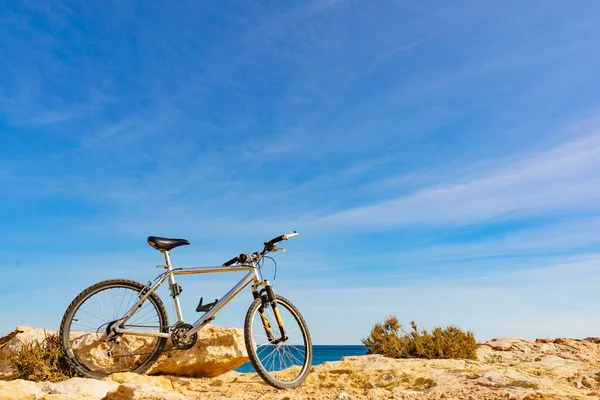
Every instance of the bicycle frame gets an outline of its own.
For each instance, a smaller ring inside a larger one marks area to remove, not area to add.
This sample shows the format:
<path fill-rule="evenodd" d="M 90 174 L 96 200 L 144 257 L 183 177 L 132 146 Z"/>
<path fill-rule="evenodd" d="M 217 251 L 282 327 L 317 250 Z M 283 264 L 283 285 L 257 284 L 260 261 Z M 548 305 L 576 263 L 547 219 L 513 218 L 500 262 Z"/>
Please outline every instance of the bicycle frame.
<path fill-rule="evenodd" d="M 169 251 L 162 251 L 165 258 L 166 265 L 162 266 L 167 270 L 152 287 L 145 291 L 140 299 L 115 325 L 113 329 L 115 333 L 122 334 L 129 334 L 139 336 L 160 337 L 169 338 L 171 335 L 167 332 L 142 332 L 118 327 L 123 324 L 132 317 L 135 313 L 143 304 L 149 296 L 153 293 L 163 284 L 166 279 L 169 279 L 174 305 L 177 316 L 178 322 L 183 322 L 183 317 L 179 300 L 179 294 L 172 289 L 177 286 L 175 279 L 175 275 L 185 275 L 215 273 L 236 272 L 248 271 L 248 273 L 209 310 L 204 313 L 193 325 L 193 327 L 190 331 L 186 332 L 186 336 L 190 336 L 199 331 L 205 325 L 213 319 L 215 314 L 219 311 L 250 283 L 254 281 L 253 292 L 256 292 L 256 288 L 261 285 L 265 286 L 269 285 L 267 281 L 261 281 L 258 273 L 258 269 L 255 263 L 229 267 L 217 266 L 213 266 L 182 268 L 173 269 L 170 260 Z"/>

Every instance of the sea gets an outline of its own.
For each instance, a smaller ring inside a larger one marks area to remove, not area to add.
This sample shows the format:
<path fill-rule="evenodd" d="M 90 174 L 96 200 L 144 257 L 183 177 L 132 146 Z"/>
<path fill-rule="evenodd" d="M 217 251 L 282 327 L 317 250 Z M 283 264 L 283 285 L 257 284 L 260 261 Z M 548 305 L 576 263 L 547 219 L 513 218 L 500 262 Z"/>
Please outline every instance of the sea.
<path fill-rule="evenodd" d="M 358 356 L 367 354 L 367 347 L 363 345 L 313 345 L 313 354 L 312 365 L 318 365 L 328 361 L 337 361 L 346 356 Z M 254 369 L 250 362 L 247 362 L 235 370 L 238 372 L 246 373 L 250 372 L 254 372 Z"/>

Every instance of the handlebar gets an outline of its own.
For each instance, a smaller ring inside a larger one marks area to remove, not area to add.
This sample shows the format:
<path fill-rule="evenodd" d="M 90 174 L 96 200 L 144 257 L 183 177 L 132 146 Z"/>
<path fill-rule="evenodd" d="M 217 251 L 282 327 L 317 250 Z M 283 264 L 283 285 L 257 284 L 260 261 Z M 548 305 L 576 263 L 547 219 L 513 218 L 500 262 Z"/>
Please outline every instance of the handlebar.
<path fill-rule="evenodd" d="M 269 241 L 264 243 L 264 248 L 261 253 L 247 254 L 241 254 L 224 263 L 222 266 L 227 267 L 233 265 L 237 263 L 244 263 L 250 260 L 255 260 L 261 258 L 268 252 L 272 251 L 276 248 L 275 244 L 284 240 L 298 236 L 298 234 L 295 230 L 293 233 L 288 234 L 284 234 L 272 239 Z"/>
<path fill-rule="evenodd" d="M 274 244 L 287 239 L 298 236 L 298 234 L 295 230 L 293 233 L 289 234 L 284 234 L 275 238 L 274 238 L 267 242 L 266 243 Z"/>

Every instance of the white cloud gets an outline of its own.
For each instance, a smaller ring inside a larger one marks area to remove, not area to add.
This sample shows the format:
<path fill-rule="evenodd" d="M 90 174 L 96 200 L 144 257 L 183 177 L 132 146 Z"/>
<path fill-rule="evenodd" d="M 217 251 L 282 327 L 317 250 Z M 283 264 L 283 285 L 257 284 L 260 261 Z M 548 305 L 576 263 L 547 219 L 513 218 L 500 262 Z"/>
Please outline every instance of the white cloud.
<path fill-rule="evenodd" d="M 531 256 L 541 259 L 551 255 L 555 258 L 558 254 L 597 248 L 600 244 L 600 218 L 594 217 L 587 217 L 578 220 L 534 226 L 520 229 L 510 230 L 492 238 L 470 239 L 463 242 L 446 243 L 413 248 L 405 251 L 384 252 L 370 256 L 373 261 L 382 260 L 402 260 L 406 263 L 433 264 L 438 265 L 443 262 L 460 261 L 464 263 L 479 259 L 498 259 L 500 264 L 508 264 L 506 257 L 510 257 L 510 263 L 515 264 L 522 261 L 525 265 L 534 263 Z"/>
<path fill-rule="evenodd" d="M 466 178 L 461 182 L 419 190 L 409 195 L 367 206 L 352 209 L 321 218 L 318 223 L 330 225 L 391 226 L 410 224 L 444 225 L 451 224 L 463 224 L 503 217 L 533 215 L 553 211 L 567 210 L 576 211 L 590 207 L 596 209 L 600 195 L 600 134 L 591 134 L 542 153 L 513 162 L 502 168 L 477 176 Z"/>
<path fill-rule="evenodd" d="M 405 51 L 410 49 L 416 46 L 421 42 L 418 41 L 412 41 L 414 42 L 399 45 L 391 49 L 384 53 L 385 56 L 390 55 L 399 52 Z"/>

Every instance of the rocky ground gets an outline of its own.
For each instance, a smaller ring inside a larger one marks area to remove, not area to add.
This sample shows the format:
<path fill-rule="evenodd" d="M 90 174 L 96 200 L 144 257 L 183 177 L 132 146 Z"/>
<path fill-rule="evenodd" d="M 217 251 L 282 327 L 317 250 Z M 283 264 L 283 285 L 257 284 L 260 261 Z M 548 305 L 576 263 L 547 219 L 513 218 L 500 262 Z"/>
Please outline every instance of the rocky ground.
<path fill-rule="evenodd" d="M 277 390 L 267 385 L 255 374 L 242 374 L 231 371 L 213 378 L 198 378 L 167 375 L 150 376 L 127 373 L 112 375 L 101 381 L 81 378 L 75 378 L 59 383 L 37 383 L 20 380 L 0 381 L 0 400 L 85 400 L 98 399 L 113 400 L 136 399 L 152 400 L 191 399 L 273 399 L 277 400 L 308 399 L 484 399 L 512 399 L 535 400 L 600 398 L 600 339 L 589 338 L 584 340 L 568 339 L 539 339 L 534 342 L 521 339 L 495 339 L 481 345 L 478 351 L 478 360 L 397 360 L 375 355 L 351 357 L 313 367 L 307 381 L 299 388 L 292 390 Z"/>
<path fill-rule="evenodd" d="M 147 373 L 153 375 L 165 375 L 214 377 L 236 368 L 248 361 L 242 329 L 209 325 L 201 330 L 196 344 L 193 348 L 186 351 L 165 351 Z M 23 344 L 33 341 L 43 341 L 47 334 L 55 334 L 57 331 L 47 331 L 39 328 L 23 327 L 19 327 L 14 331 L 5 336 L 0 338 L 0 379 L 12 378 L 12 368 L 9 361 L 9 357 L 20 349 Z M 85 334 L 79 344 L 79 348 L 73 348 L 81 358 L 86 360 L 86 365 L 99 365 L 110 368 L 106 352 L 98 347 L 99 342 L 94 339 L 96 335 Z M 135 348 L 130 350 L 135 353 Z"/>

